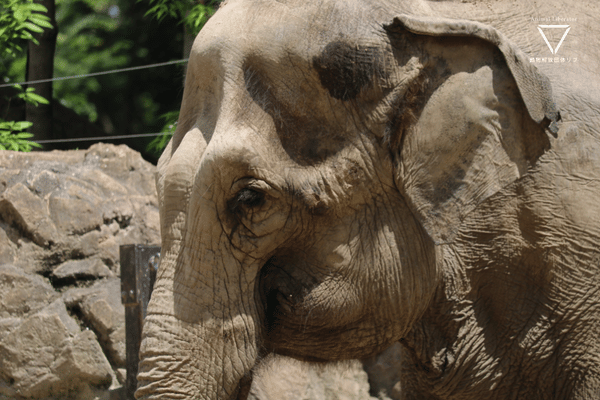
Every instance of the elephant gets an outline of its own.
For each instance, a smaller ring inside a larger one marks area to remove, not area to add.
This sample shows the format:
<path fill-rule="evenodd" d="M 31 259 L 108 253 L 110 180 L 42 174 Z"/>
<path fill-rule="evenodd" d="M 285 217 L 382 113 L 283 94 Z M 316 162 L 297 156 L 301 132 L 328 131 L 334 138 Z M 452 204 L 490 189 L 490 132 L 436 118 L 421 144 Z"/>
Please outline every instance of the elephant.
<path fill-rule="evenodd" d="M 398 342 L 402 349 L 402 395 L 406 399 L 587 399 L 600 397 L 600 81 L 593 56 L 564 44 L 562 52 L 578 55 L 579 62 L 537 63 L 535 52 L 549 51 L 533 23 L 531 33 L 523 34 L 509 21 L 493 21 L 484 9 L 467 21 L 460 13 L 473 5 L 421 0 L 226 0 L 201 31 L 191 50 L 177 131 L 159 160 L 157 177 L 163 253 L 142 334 L 137 399 L 245 399 L 255 368 L 272 353 L 317 363 L 370 357 Z"/>

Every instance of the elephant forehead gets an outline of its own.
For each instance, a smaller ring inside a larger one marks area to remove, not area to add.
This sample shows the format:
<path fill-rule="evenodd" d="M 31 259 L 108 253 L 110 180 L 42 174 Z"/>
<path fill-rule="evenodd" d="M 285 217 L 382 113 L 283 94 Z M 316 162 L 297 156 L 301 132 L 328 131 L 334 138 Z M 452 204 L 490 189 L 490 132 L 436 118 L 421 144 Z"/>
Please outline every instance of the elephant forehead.
<path fill-rule="evenodd" d="M 196 40 L 192 50 L 191 65 L 203 65 L 204 74 L 219 73 L 239 87 L 242 79 L 248 79 L 247 70 L 262 72 L 262 76 L 271 75 L 269 85 L 282 97 L 288 96 L 296 100 L 301 92 L 306 99 L 319 97 L 315 90 L 322 89 L 336 100 L 349 100 L 358 96 L 363 88 L 367 86 L 375 75 L 381 74 L 383 70 L 381 51 L 381 24 L 375 23 L 363 2 L 347 1 L 325 1 L 304 3 L 302 8 L 293 2 L 267 1 L 247 1 L 239 0 L 227 2 L 207 24 Z M 212 58 L 212 70 L 204 67 L 206 58 Z"/>
<path fill-rule="evenodd" d="M 266 54 L 276 54 L 282 45 L 297 47 L 303 45 L 303 41 L 292 42 L 286 39 L 291 32 L 298 34 L 305 29 L 306 23 L 297 13 L 293 13 L 286 7 L 278 2 L 273 2 L 267 7 L 264 1 L 251 2 L 241 1 L 230 1 L 220 8 L 204 27 L 194 43 L 192 50 L 193 54 L 203 54 L 216 47 L 223 53 L 229 52 L 230 57 L 240 56 L 252 51 L 260 51 Z"/>
<path fill-rule="evenodd" d="M 330 0 L 310 2 L 278 1 L 269 0 L 237 0 L 226 2 L 208 22 L 194 44 L 194 48 L 200 51 L 216 39 L 226 46 L 249 51 L 259 51 L 267 55 L 279 56 L 280 48 L 298 52 L 305 52 L 314 46 L 318 47 L 330 41 L 334 35 L 361 36 L 367 28 L 364 23 L 365 16 L 360 14 L 367 11 L 364 2 L 350 0 L 346 1 Z"/>
<path fill-rule="evenodd" d="M 197 82 L 185 84 L 192 90 L 194 85 L 198 87 L 221 86 L 219 90 L 204 90 L 195 102 L 218 104 L 219 112 L 198 114 L 200 124 L 208 125 L 207 120 L 215 119 L 211 129 L 201 129 L 208 143 L 220 136 L 235 136 L 240 140 L 239 127 L 244 126 L 278 147 L 297 164 L 312 165 L 322 162 L 340 151 L 348 142 L 349 138 L 366 129 L 369 108 L 361 107 L 362 102 L 376 103 L 378 92 L 373 90 L 384 74 L 384 65 L 389 56 L 382 47 L 381 25 L 361 21 L 349 21 L 359 15 L 366 15 L 356 10 L 366 7 L 362 2 L 327 1 L 308 3 L 301 7 L 293 2 L 251 1 L 228 1 L 205 26 L 195 42 L 190 61 L 190 68 Z"/>
<path fill-rule="evenodd" d="M 374 23 L 373 15 L 365 12 L 366 2 L 325 0 L 314 2 L 229 0 L 208 22 L 195 41 L 190 58 L 181 121 L 176 136 L 184 137 L 197 128 L 206 146 L 198 157 L 199 164 L 194 177 L 195 183 L 202 186 L 208 196 L 216 190 L 214 181 L 219 181 L 227 191 L 237 179 L 251 176 L 265 180 L 277 187 L 284 186 L 284 180 L 294 187 L 307 187 L 324 193 L 329 190 L 319 188 L 323 173 L 309 173 L 314 166 L 328 167 L 339 172 L 331 176 L 342 175 L 340 187 L 354 186 L 362 171 L 369 169 L 362 134 L 372 128 L 369 113 L 380 99 L 375 82 L 383 75 L 384 65 L 392 56 L 383 49 L 381 24 Z M 180 139 L 175 137 L 173 147 L 177 147 Z"/>

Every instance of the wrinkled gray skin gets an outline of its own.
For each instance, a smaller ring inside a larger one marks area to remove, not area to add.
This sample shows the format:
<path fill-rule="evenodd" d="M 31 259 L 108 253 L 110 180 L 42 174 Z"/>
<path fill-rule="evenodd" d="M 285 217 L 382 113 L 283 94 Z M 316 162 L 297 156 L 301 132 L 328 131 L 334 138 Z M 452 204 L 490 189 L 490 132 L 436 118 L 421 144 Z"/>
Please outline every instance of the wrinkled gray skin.
<path fill-rule="evenodd" d="M 579 64 L 541 65 L 542 75 L 512 41 L 533 53 L 547 50 L 534 25 L 513 24 L 510 1 L 496 26 L 512 33 L 511 41 L 488 24 L 439 18 L 465 15 L 445 2 L 328 0 L 320 1 L 229 0 L 223 5 L 197 38 L 191 55 L 178 130 L 160 160 L 158 182 L 164 252 L 144 329 L 137 398 L 226 399 L 244 398 L 254 366 L 269 352 L 317 361 L 370 357 L 398 340 L 404 346 L 403 393 L 406 399 L 586 399 L 600 396 L 600 95 L 595 60 L 582 49 L 569 50 L 579 56 Z M 494 23 L 484 7 L 471 17 Z M 594 12 L 590 4 L 578 9 L 579 17 Z M 573 31 L 572 41 L 585 39 L 584 33 Z"/>

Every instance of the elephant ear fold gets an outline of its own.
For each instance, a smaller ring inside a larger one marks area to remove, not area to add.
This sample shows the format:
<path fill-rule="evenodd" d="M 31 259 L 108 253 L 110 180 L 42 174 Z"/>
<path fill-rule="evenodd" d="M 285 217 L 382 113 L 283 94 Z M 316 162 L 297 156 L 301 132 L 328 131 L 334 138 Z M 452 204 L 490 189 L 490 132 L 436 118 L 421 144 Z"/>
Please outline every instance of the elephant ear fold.
<path fill-rule="evenodd" d="M 490 43 L 497 47 L 504 56 L 507 65 L 517 85 L 524 103 L 531 118 L 535 122 L 546 127 L 556 137 L 558 130 L 558 122 L 561 116 L 554 105 L 551 86 L 549 79 L 538 71 L 528 60 L 525 54 L 511 44 L 502 34 L 492 27 L 475 21 L 450 19 L 444 18 L 401 15 L 394 19 L 390 25 L 385 26 L 386 31 L 405 30 L 417 35 L 436 36 L 461 36 L 481 39 Z"/>
<path fill-rule="evenodd" d="M 493 28 L 476 22 L 434 18 L 399 16 L 385 29 L 406 41 L 406 33 L 439 37 L 458 36 L 473 38 L 452 49 L 447 47 L 449 42 L 428 41 L 422 50 L 432 52 L 425 56 L 427 70 L 422 73 L 439 78 L 438 82 L 423 91 L 414 110 L 409 107 L 403 113 L 415 116 L 402 129 L 398 147 L 393 149 L 397 154 L 396 184 L 405 197 L 411 209 L 436 244 L 453 242 L 463 221 L 487 199 L 510 185 L 527 173 L 550 146 L 550 141 L 545 131 L 557 135 L 560 116 L 554 105 L 549 80 L 530 64 L 523 54 Z M 507 62 L 496 61 L 492 47 L 498 48 Z M 392 36 L 392 45 L 401 47 L 400 39 Z M 444 73 L 432 69 L 440 67 Z"/>

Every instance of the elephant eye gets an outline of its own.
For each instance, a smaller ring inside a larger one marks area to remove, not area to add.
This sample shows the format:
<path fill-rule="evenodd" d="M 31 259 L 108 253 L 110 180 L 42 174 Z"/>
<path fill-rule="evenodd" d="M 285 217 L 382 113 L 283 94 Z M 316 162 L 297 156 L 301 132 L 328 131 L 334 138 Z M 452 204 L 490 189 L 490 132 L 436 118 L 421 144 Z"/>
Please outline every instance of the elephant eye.
<path fill-rule="evenodd" d="M 238 192 L 237 197 L 237 202 L 247 207 L 252 208 L 259 207 L 264 203 L 265 197 L 264 193 L 251 189 L 247 188 Z"/>
<path fill-rule="evenodd" d="M 232 200 L 230 200 L 228 205 L 230 210 L 235 214 L 239 214 L 241 212 L 245 209 L 255 209 L 264 205 L 265 201 L 265 193 L 249 188 L 244 188 L 239 191 Z"/>

